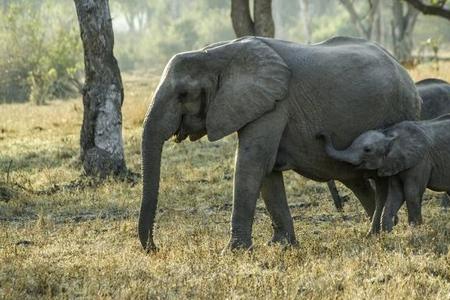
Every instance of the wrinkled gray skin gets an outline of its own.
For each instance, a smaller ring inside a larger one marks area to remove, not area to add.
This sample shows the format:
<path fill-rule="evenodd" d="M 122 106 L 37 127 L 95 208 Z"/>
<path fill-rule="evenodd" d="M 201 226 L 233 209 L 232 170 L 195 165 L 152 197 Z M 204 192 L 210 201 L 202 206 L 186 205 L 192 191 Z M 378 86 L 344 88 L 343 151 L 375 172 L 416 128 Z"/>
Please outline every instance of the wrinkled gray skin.
<path fill-rule="evenodd" d="M 444 114 L 450 113 L 450 84 L 443 80 L 432 78 L 428 78 L 415 83 L 419 94 L 423 101 L 421 111 L 421 120 L 428 120 L 436 118 Z M 330 179 L 327 183 L 335 206 L 338 210 L 342 210 L 343 206 L 343 202 L 337 189 L 334 181 Z M 442 199 L 442 206 L 447 207 L 450 201 L 446 194 Z"/>
<path fill-rule="evenodd" d="M 173 57 L 166 67 L 145 119 L 142 140 L 143 191 L 138 228 L 141 245 L 149 251 L 156 249 L 153 238 L 153 229 L 159 189 L 161 152 L 164 142 L 174 135 L 179 143 L 187 137 L 194 141 L 207 134 L 209 141 L 216 141 L 234 132 L 238 132 L 238 144 L 235 165 L 231 236 L 227 249 L 250 248 L 252 244 L 252 226 L 257 198 L 261 194 L 271 218 L 273 229 L 272 241 L 293 244 L 297 243 L 285 192 L 282 171 L 293 170 L 306 177 L 323 182 L 338 178 L 356 194 L 370 216 L 374 210 L 374 192 L 363 178 L 363 172 L 348 164 L 334 160 L 327 156 L 321 142 L 316 139 L 317 132 L 334 130 L 338 147 L 347 147 L 356 136 L 370 129 L 384 127 L 406 120 L 418 119 L 420 109 L 420 100 L 413 82 L 404 68 L 397 63 L 394 58 L 376 44 L 361 39 L 337 37 L 315 45 L 303 45 L 274 39 L 255 37 L 247 37 L 211 45 L 201 50 L 182 53 Z M 387 187 L 385 180 L 376 180 L 378 190 L 386 191 Z M 385 197 L 387 193 L 381 193 L 379 197 Z"/>
<path fill-rule="evenodd" d="M 335 159 L 347 162 L 357 166 L 361 169 L 368 170 L 375 170 L 380 177 L 387 177 L 389 186 L 387 198 L 381 220 L 382 230 L 392 231 L 394 217 L 405 200 L 407 205 L 409 223 L 418 224 L 422 223 L 421 208 L 421 202 L 424 191 L 427 187 L 435 191 L 441 191 L 450 192 L 450 138 L 450 113 L 434 119 L 423 121 L 404 121 L 383 130 L 371 130 L 364 133 L 355 139 L 351 146 L 343 150 L 337 150 L 333 145 L 330 137 L 326 137 L 326 152 Z M 376 211 L 374 216 L 381 217 L 381 211 Z"/>

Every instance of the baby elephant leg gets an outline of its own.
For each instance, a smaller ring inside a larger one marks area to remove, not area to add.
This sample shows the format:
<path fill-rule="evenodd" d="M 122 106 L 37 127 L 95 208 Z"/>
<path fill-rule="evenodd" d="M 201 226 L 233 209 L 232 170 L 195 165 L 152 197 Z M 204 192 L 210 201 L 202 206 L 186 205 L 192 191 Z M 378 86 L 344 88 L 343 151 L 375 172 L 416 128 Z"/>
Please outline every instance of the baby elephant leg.
<path fill-rule="evenodd" d="M 417 225 L 422 223 L 422 215 L 421 211 L 422 205 L 422 198 L 426 188 L 431 171 L 431 167 L 427 165 L 426 160 L 420 164 L 406 172 L 402 174 L 403 182 L 404 195 L 407 207 L 408 213 L 408 220 L 409 224 L 413 225 Z"/>
<path fill-rule="evenodd" d="M 421 211 L 422 203 L 422 198 L 425 191 L 425 188 L 413 183 L 405 183 L 404 188 L 404 194 L 408 212 L 408 220 L 409 224 L 413 225 L 417 225 L 422 224 L 422 215 Z"/>
<path fill-rule="evenodd" d="M 401 183 L 400 179 L 394 176 L 389 178 L 388 189 L 388 193 L 385 205 L 382 216 L 382 223 L 381 221 L 382 230 L 388 232 L 392 231 L 393 227 L 396 223 L 396 217 L 399 209 L 404 201 L 403 188 L 402 181 Z"/>

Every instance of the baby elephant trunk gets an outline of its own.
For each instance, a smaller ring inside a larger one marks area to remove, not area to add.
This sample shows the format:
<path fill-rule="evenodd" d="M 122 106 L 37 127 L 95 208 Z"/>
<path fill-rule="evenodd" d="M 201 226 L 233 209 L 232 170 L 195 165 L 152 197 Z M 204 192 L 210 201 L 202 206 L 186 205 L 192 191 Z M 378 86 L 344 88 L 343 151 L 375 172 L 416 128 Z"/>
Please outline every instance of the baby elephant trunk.
<path fill-rule="evenodd" d="M 356 151 L 351 146 L 346 149 L 342 150 L 337 150 L 334 146 L 332 141 L 330 135 L 326 134 L 321 134 L 320 137 L 322 137 L 325 141 L 325 150 L 328 155 L 334 159 L 345 162 L 355 165 L 357 165 L 361 164 L 361 159 Z"/>

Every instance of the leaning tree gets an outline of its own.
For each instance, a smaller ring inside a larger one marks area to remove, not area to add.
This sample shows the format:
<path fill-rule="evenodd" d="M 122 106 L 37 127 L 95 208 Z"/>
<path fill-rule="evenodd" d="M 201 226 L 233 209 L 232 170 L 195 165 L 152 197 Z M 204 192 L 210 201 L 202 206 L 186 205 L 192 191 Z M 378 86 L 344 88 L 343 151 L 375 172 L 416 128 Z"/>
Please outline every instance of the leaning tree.
<path fill-rule="evenodd" d="M 450 2 L 450 1 L 446 0 L 431 0 L 427 1 L 415 0 L 404 0 L 421 12 L 426 15 L 432 15 L 441 17 L 450 20 L 450 9 L 447 2 Z"/>
<path fill-rule="evenodd" d="M 96 175 L 105 176 L 111 174 L 119 174 L 126 171 L 124 156 L 122 133 L 122 119 L 121 108 L 124 96 L 120 71 L 116 60 L 113 54 L 114 38 L 108 0 L 75 0 L 75 4 L 80 27 L 80 33 L 84 49 L 85 77 L 85 83 L 82 91 L 84 110 L 80 141 L 81 147 L 81 158 L 85 172 L 90 175 Z"/>

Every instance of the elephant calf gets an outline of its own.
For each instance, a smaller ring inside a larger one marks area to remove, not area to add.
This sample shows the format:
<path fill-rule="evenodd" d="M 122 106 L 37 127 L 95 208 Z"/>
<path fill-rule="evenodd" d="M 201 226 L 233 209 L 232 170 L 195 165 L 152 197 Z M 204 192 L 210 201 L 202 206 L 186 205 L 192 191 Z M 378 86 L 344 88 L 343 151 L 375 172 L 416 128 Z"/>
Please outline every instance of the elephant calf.
<path fill-rule="evenodd" d="M 421 111 L 420 120 L 428 120 L 433 119 L 445 114 L 450 113 L 450 84 L 444 80 L 433 78 L 426 78 L 415 83 L 418 92 L 423 101 Z M 339 194 L 334 181 L 330 179 L 327 183 L 335 205 L 338 210 L 342 210 L 343 206 L 343 201 Z M 449 196 L 445 195 L 442 199 L 442 206 L 448 207 L 450 201 Z"/>
<path fill-rule="evenodd" d="M 418 224 L 422 223 L 421 208 L 422 195 L 427 187 L 432 190 L 450 192 L 450 143 L 450 113 L 434 119 L 423 121 L 404 121 L 383 130 L 370 130 L 358 136 L 346 150 L 336 150 L 329 135 L 325 135 L 326 147 L 327 154 L 335 159 L 357 165 L 359 169 L 368 170 L 375 170 L 378 177 L 387 177 L 388 183 L 388 194 L 385 203 L 378 203 L 374 216 L 374 222 L 381 222 L 382 230 L 392 231 L 394 217 L 397 213 L 402 203 L 406 200 L 410 224 Z M 384 205 L 384 216 L 380 216 Z"/>

